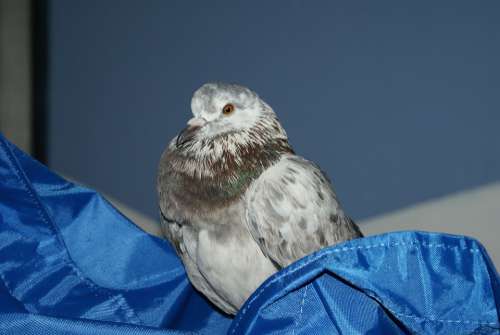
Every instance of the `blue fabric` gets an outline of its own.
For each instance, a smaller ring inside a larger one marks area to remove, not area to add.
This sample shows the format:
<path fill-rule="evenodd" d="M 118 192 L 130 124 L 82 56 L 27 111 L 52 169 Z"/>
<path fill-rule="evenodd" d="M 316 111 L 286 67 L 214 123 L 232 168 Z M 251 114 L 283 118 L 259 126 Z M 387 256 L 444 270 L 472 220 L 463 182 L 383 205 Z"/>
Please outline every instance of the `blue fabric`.
<path fill-rule="evenodd" d="M 192 288 L 187 279 L 181 264 L 167 242 L 144 233 L 95 192 L 62 179 L 12 145 L 0 135 L 0 334 L 175 334 L 179 333 L 240 334 L 288 333 L 293 334 L 499 334 L 500 279 L 486 252 L 479 242 L 467 237 L 423 232 L 399 232 L 364 238 L 321 250 L 295 263 L 268 279 L 249 299 L 234 319 L 220 313 Z"/>

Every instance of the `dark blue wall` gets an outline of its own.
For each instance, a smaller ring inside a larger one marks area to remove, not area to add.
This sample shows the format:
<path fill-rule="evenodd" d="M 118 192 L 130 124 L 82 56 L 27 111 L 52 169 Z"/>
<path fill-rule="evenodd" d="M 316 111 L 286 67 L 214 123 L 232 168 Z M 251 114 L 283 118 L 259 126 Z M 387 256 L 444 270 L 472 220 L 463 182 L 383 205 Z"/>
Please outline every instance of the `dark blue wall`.
<path fill-rule="evenodd" d="M 50 2 L 49 164 L 53 168 L 99 188 L 147 214 L 156 216 L 155 176 L 157 163 L 164 146 L 181 128 L 190 116 L 190 95 L 203 82 L 217 80 L 242 83 L 256 90 L 278 113 L 297 152 L 318 163 L 332 178 L 346 209 L 357 220 L 427 199 L 500 179 L 500 1 L 439 1 L 162 1 L 54 1 Z"/>

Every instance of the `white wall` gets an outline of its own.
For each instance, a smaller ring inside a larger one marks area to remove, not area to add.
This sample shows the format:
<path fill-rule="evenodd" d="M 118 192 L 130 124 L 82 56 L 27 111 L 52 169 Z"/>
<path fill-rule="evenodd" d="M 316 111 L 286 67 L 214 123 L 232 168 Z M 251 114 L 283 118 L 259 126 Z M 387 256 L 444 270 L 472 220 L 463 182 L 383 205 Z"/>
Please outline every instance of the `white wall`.
<path fill-rule="evenodd" d="M 488 185 L 427 201 L 389 213 L 365 220 L 359 224 L 366 236 L 385 232 L 403 230 L 420 230 L 442 232 L 471 236 L 477 239 L 485 246 L 496 265 L 500 270 L 500 181 Z"/>

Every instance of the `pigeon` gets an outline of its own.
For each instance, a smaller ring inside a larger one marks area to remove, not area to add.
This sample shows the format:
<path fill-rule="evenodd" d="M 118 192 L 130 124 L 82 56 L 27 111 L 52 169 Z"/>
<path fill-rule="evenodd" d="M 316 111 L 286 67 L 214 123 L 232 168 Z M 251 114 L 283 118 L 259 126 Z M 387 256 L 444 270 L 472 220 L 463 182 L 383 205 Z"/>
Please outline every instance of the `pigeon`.
<path fill-rule="evenodd" d="M 191 102 L 192 118 L 187 122 L 187 126 L 170 142 L 160 158 L 157 182 L 162 233 L 169 241 L 182 261 L 192 285 L 224 313 L 235 315 L 247 299 L 268 277 L 299 259 L 322 248 L 363 236 L 357 225 L 343 211 L 328 177 L 318 166 L 294 153 L 285 131 L 272 108 L 250 89 L 240 85 L 216 82 L 205 84 L 194 93 Z"/>

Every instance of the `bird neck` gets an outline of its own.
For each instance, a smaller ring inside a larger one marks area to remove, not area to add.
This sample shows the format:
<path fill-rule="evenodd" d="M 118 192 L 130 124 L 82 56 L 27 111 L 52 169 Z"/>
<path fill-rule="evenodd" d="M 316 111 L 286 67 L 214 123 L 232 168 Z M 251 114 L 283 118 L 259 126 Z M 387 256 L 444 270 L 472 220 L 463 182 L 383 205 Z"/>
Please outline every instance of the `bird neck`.
<path fill-rule="evenodd" d="M 242 146 L 235 152 L 225 151 L 220 155 L 207 155 L 201 159 L 194 157 L 179 155 L 172 151 L 167 160 L 171 162 L 170 170 L 178 181 L 177 185 L 185 192 L 190 193 L 189 199 L 194 199 L 212 205 L 222 205 L 239 198 L 253 181 L 258 178 L 264 170 L 278 161 L 282 155 L 293 151 L 287 140 L 282 138 L 271 141 L 267 141 L 263 144 Z"/>
<path fill-rule="evenodd" d="M 224 164 L 220 161 L 214 162 L 215 171 L 218 171 L 213 181 L 219 185 L 225 192 L 227 197 L 230 198 L 241 195 L 251 183 L 253 181 L 258 178 L 263 171 L 277 162 L 283 154 L 290 153 L 294 153 L 287 141 L 272 141 L 260 146 L 242 148 L 238 157 L 226 157 L 225 161 L 233 162 L 230 165 Z"/>

